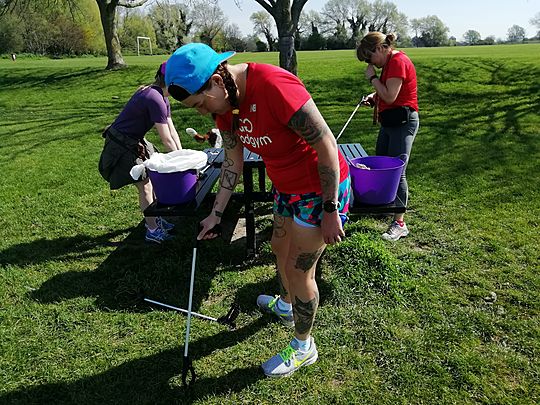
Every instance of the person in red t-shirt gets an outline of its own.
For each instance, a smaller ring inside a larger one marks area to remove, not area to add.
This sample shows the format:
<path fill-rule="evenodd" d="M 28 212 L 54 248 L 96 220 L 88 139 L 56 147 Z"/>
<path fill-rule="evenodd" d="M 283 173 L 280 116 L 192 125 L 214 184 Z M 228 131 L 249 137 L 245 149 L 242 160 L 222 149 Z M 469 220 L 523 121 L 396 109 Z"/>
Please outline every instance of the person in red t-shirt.
<path fill-rule="evenodd" d="M 374 113 L 381 124 L 376 145 L 376 154 L 386 156 L 402 156 L 406 161 L 401 177 L 397 195 L 406 206 L 408 202 L 408 186 L 406 176 L 406 168 L 411 152 L 413 142 L 418 131 L 419 126 L 416 71 L 412 62 L 404 52 L 392 49 L 395 38 L 394 34 L 384 34 L 380 32 L 370 32 L 361 41 L 357 48 L 357 56 L 360 61 L 368 63 L 365 75 L 376 91 L 365 98 L 364 104 L 377 107 Z M 404 214 L 395 213 L 393 221 L 388 229 L 382 236 L 385 240 L 396 241 L 400 238 L 408 235 L 409 231 L 404 221 Z M 380 79 L 376 74 L 375 67 L 382 68 Z"/>
<path fill-rule="evenodd" d="M 348 209 L 350 181 L 347 163 L 339 151 L 333 135 L 301 81 L 291 73 L 275 66 L 255 63 L 226 64 L 234 52 L 218 54 L 210 47 L 199 43 L 191 43 L 178 49 L 168 60 L 165 79 L 170 95 L 185 105 L 196 109 L 202 114 L 212 113 L 222 134 L 225 153 L 219 190 L 211 214 L 201 222 L 202 229 L 197 239 L 209 239 L 216 236 L 212 230 L 221 220 L 222 215 L 242 172 L 244 147 L 259 154 L 265 163 L 267 172 L 274 185 L 274 228 L 271 244 L 276 257 L 281 292 L 279 296 L 260 295 L 256 301 L 262 311 L 273 314 L 286 324 L 295 328 L 295 337 L 286 349 L 271 358 L 262 365 L 264 373 L 271 377 L 288 376 L 302 366 L 314 363 L 319 357 L 311 332 L 319 300 L 319 294 L 314 275 L 316 265 L 327 244 L 339 243 L 344 236 L 343 226 Z"/>

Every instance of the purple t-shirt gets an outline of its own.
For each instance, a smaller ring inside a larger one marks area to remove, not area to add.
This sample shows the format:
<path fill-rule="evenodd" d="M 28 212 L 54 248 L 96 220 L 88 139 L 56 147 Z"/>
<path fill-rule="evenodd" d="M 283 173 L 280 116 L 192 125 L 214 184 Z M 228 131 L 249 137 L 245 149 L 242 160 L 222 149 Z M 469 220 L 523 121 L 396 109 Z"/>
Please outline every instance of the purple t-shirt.
<path fill-rule="evenodd" d="M 149 86 L 136 92 L 127 103 L 121 112 L 111 126 L 121 133 L 136 139 L 142 139 L 149 130 L 157 123 L 166 124 L 168 116 L 170 118 L 170 105 L 167 97 L 164 97 L 162 89 L 157 86 Z"/>

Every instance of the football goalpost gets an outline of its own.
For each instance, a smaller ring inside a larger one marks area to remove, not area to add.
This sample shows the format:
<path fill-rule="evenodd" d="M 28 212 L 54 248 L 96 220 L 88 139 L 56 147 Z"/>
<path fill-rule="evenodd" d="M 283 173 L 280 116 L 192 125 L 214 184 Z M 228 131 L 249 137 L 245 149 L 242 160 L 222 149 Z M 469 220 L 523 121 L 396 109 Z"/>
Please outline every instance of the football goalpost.
<path fill-rule="evenodd" d="M 150 55 L 152 55 L 152 48 L 151 41 L 150 37 L 141 36 L 137 36 L 137 53 L 139 57 L 140 55 L 140 41 L 143 40 L 148 40 Z"/>

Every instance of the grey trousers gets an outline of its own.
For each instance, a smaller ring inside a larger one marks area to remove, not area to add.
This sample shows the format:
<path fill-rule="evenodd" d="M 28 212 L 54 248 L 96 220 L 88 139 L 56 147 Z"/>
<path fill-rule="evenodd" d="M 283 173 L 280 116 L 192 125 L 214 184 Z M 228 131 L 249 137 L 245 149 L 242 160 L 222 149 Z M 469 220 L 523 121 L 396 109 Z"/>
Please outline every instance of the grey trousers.
<path fill-rule="evenodd" d="M 411 153 L 413 143 L 419 128 L 419 117 L 417 111 L 410 113 L 410 122 L 400 127 L 381 127 L 379 133 L 376 144 L 376 155 L 397 157 L 402 154 L 407 154 L 407 160 L 401 176 L 397 195 L 407 206 L 408 200 L 408 185 L 406 177 L 406 169 Z"/>

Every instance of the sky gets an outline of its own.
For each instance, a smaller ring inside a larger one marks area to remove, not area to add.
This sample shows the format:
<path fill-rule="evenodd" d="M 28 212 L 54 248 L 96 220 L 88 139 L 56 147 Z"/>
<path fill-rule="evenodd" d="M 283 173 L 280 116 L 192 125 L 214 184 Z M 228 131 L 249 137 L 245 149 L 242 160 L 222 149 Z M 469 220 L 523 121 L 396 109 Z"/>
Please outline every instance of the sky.
<path fill-rule="evenodd" d="M 497 39 L 506 39 L 509 28 L 513 25 L 518 25 L 525 29 L 526 37 L 533 37 L 538 30 L 533 26 L 528 21 L 540 11 L 540 0 L 393 0 L 399 11 L 405 14 L 409 20 L 413 18 L 421 18 L 431 15 L 437 16 L 449 29 L 449 36 L 453 36 L 458 40 L 462 40 L 465 32 L 469 30 L 474 30 L 479 32 L 482 38 L 493 35 Z M 219 0 L 219 4 L 229 19 L 229 23 L 236 23 L 245 35 L 252 33 L 253 27 L 250 21 L 250 15 L 254 12 L 264 10 L 255 0 L 241 0 L 242 10 L 238 9 L 233 0 Z M 308 0 L 303 10 L 310 10 L 321 11 L 324 5 L 329 0 Z"/>

